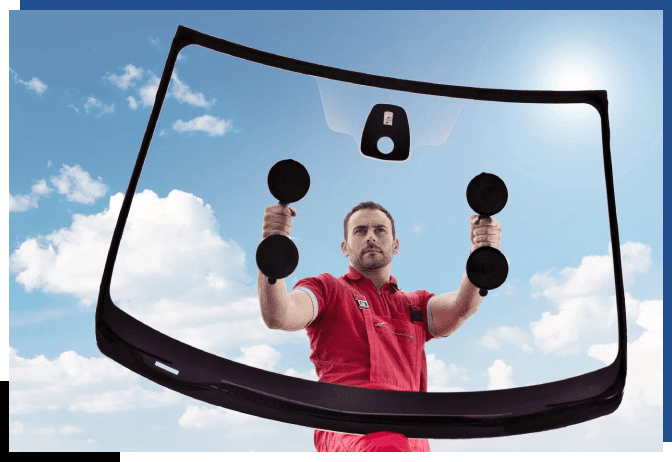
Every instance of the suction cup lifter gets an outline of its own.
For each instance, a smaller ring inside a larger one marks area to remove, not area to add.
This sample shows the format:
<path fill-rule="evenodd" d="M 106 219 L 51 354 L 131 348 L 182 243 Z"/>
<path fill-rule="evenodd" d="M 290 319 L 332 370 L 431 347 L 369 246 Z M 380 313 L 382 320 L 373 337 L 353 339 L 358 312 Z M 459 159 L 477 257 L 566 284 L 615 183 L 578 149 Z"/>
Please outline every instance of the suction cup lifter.
<path fill-rule="evenodd" d="M 467 275 L 471 283 L 480 289 L 479 294 L 483 297 L 487 295 L 488 291 L 496 288 L 502 285 L 508 276 L 508 262 L 500 251 L 491 247 L 480 247 L 472 252 L 467 261 L 466 269 Z M 495 175 L 483 172 L 472 179 L 469 184 L 466 192 L 467 200 L 471 208 L 479 215 L 479 219 L 487 218 L 500 212 L 506 204 L 508 199 L 508 191 L 503 181 Z"/>
<path fill-rule="evenodd" d="M 256 254 L 256 261 L 259 269 L 268 279 L 269 284 L 274 284 L 277 279 L 283 279 L 290 275 L 298 266 L 299 258 L 298 249 L 290 238 L 279 234 L 266 237 L 259 245 Z M 271 194 L 278 200 L 280 205 L 286 206 L 303 198 L 310 188 L 310 177 L 303 164 L 291 159 L 286 159 L 276 163 L 269 171 L 267 182 Z"/>

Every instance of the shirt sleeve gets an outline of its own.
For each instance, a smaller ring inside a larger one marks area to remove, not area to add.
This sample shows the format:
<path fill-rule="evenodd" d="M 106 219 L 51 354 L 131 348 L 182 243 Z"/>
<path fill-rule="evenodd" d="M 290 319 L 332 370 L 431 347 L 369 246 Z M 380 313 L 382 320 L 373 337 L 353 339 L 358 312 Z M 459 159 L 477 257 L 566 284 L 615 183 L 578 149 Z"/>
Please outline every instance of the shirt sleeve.
<path fill-rule="evenodd" d="M 437 335 L 433 328 L 431 312 L 431 302 L 435 294 L 425 290 L 421 290 L 416 292 L 419 298 L 420 306 L 422 307 L 425 314 L 426 315 L 422 317 L 425 319 L 424 325 L 425 329 L 425 342 L 429 341 L 435 338 L 444 338 L 438 335 Z"/>
<path fill-rule="evenodd" d="M 333 289 L 332 276 L 327 273 L 314 277 L 303 278 L 296 283 L 293 289 L 303 291 L 309 295 L 313 304 L 313 317 L 306 327 L 317 325 L 323 317 L 330 300 Z"/>

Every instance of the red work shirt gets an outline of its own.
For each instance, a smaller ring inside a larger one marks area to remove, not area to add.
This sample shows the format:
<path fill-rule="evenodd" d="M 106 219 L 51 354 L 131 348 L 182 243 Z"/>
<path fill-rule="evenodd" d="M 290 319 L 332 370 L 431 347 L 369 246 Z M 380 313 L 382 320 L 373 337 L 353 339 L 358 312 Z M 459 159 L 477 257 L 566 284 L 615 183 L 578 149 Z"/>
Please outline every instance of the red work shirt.
<path fill-rule="evenodd" d="M 348 273 L 338 278 L 326 273 L 318 276 L 302 279 L 295 285 L 295 290 L 301 290 L 307 293 L 313 301 L 314 317 L 306 328 L 311 347 L 310 359 L 315 366 L 319 381 L 353 386 L 400 391 L 427 391 L 427 368 L 424 343 L 435 337 L 431 322 L 429 303 L 434 294 L 424 290 L 406 293 L 398 288 L 396 279 L 392 276 L 389 283 L 384 284 L 379 291 L 372 282 L 350 266 Z M 316 447 L 339 438 L 346 438 L 352 435 L 315 430 Z M 430 451 L 427 440 L 412 440 L 411 447 L 418 451 Z"/>

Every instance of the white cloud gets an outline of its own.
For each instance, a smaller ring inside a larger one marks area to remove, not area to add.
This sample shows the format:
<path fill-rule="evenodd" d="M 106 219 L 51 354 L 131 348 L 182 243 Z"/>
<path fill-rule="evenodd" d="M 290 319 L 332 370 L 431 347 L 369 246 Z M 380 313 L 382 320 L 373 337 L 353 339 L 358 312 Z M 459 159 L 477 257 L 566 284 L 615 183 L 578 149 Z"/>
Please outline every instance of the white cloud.
<path fill-rule="evenodd" d="M 142 103 L 143 107 L 153 106 L 155 99 L 156 93 L 159 86 L 160 80 L 157 76 L 150 72 L 150 78 L 145 85 L 140 88 L 138 92 Z"/>
<path fill-rule="evenodd" d="M 179 79 L 175 71 L 171 77 L 170 85 L 166 97 L 169 98 L 174 98 L 181 103 L 185 103 L 189 105 L 197 107 L 210 108 L 216 101 L 215 99 L 207 100 L 204 94 L 200 92 L 193 92 L 185 82 Z M 160 78 L 150 71 L 148 71 L 150 77 L 146 83 L 138 90 L 138 94 L 143 107 L 153 106 L 160 82 Z M 133 97 L 127 98 L 130 108 L 136 109 L 140 103 Z"/>
<path fill-rule="evenodd" d="M 488 367 L 487 371 L 489 376 L 489 381 L 488 390 L 502 389 L 515 387 L 515 386 L 512 380 L 512 366 L 507 365 L 502 359 L 496 359 L 492 366 Z"/>
<path fill-rule="evenodd" d="M 632 242 L 628 241 L 620 247 L 624 278 L 625 285 L 630 284 L 634 278 L 636 274 L 643 274 L 648 271 L 652 263 L 651 256 L 652 250 L 650 246 L 640 243 Z M 612 258 L 611 246 L 609 246 L 609 258 Z"/>
<path fill-rule="evenodd" d="M 282 428 L 278 423 L 232 410 L 215 407 L 192 405 L 188 405 L 185 412 L 178 421 L 180 427 L 186 429 L 198 430 L 203 429 L 219 429 L 236 438 L 245 438 L 262 434 L 266 435 L 275 434 L 282 434 Z"/>
<path fill-rule="evenodd" d="M 53 190 L 53 189 L 48 187 L 45 179 L 41 179 L 32 186 L 31 189 L 32 193 L 33 193 L 37 195 L 47 195 L 54 191 Z"/>
<path fill-rule="evenodd" d="M 103 115 L 103 114 L 110 113 L 114 112 L 115 104 L 108 105 L 104 104 L 93 96 L 90 96 L 84 106 L 87 113 L 88 114 L 92 108 L 100 109 L 99 117 Z"/>
<path fill-rule="evenodd" d="M 9 70 L 15 83 L 24 85 L 27 88 L 34 91 L 39 95 L 43 94 L 47 90 L 48 86 L 37 78 L 33 77 L 30 81 L 25 81 L 18 78 L 18 74 L 10 68 Z"/>
<path fill-rule="evenodd" d="M 601 361 L 606 364 L 610 364 L 616 358 L 618 351 L 618 343 L 614 342 L 609 344 L 597 344 L 590 347 L 587 352 L 588 356 L 592 357 Z"/>
<path fill-rule="evenodd" d="M 175 122 L 173 126 L 173 129 L 179 132 L 198 131 L 202 131 L 209 134 L 211 136 L 221 136 L 232 129 L 232 122 L 209 115 L 206 114 L 186 122 L 180 119 Z"/>
<path fill-rule="evenodd" d="M 50 194 L 53 190 L 46 185 L 46 180 L 42 179 L 33 184 L 31 188 L 31 193 L 28 195 L 19 195 L 13 196 L 10 192 L 9 197 L 9 212 L 23 212 L 33 208 L 37 208 L 39 197 Z"/>
<path fill-rule="evenodd" d="M 120 76 L 113 74 L 107 78 L 112 82 L 112 83 L 121 89 L 125 90 L 130 86 L 134 86 L 135 84 L 134 80 L 142 78 L 143 70 L 144 69 L 136 67 L 131 64 L 127 64 L 124 68 L 125 73 Z"/>
<path fill-rule="evenodd" d="M 17 350 L 9 346 L 9 414 L 20 414 L 54 410 L 67 408 L 75 401 L 84 401 L 79 393 L 92 392 L 99 392 L 135 381 L 138 376 L 125 368 L 107 358 L 101 357 L 84 358 L 73 351 L 65 351 L 56 358 L 49 359 L 42 355 L 27 359 L 19 356 Z"/>
<path fill-rule="evenodd" d="M 89 113 L 90 108 L 102 108 L 102 102 L 96 99 L 96 98 L 92 96 L 90 97 L 89 97 L 84 107 L 87 113 Z"/>
<path fill-rule="evenodd" d="M 314 369 L 312 369 L 306 372 L 299 372 L 292 368 L 288 368 L 284 374 L 285 375 L 297 378 L 300 378 L 305 380 L 318 381 L 318 377 Z"/>
<path fill-rule="evenodd" d="M 193 405 L 189 405 L 184 413 L 178 422 L 181 428 L 193 428 L 197 429 L 210 428 L 235 427 L 241 425 L 259 424 L 263 423 L 263 419 L 250 415 L 227 409 Z"/>
<path fill-rule="evenodd" d="M 10 346 L 9 353 L 9 380 L 13 383 L 51 384 L 56 383 L 61 387 L 69 388 L 113 381 L 126 380 L 134 376 L 129 370 L 106 358 L 85 358 L 70 350 L 63 352 L 57 359 L 49 360 L 43 354 L 31 359 L 23 358 L 17 355 L 17 350 Z"/>
<path fill-rule="evenodd" d="M 249 285 L 252 280 L 245 272 L 245 255 L 235 243 L 223 240 L 219 235 L 219 226 L 209 205 L 199 198 L 181 191 L 173 191 L 165 198 L 159 198 L 154 192 L 147 190 L 136 195 L 128 219 L 116 264 L 111 290 L 112 296 L 118 306 L 136 318 L 168 335 L 201 349 L 212 351 L 226 348 L 267 344 L 308 342 L 304 332 L 290 333 L 268 329 L 263 322 L 255 289 Z M 110 197 L 109 208 L 99 214 L 89 215 L 74 214 L 71 226 L 48 235 L 27 239 L 10 255 L 10 268 L 16 279 L 27 291 L 40 290 L 45 292 L 72 294 L 85 306 L 91 306 L 97 298 L 103 270 L 113 231 L 123 200 L 123 193 Z"/>
<path fill-rule="evenodd" d="M 72 104 L 71 103 L 68 107 L 73 109 L 74 110 L 78 113 L 79 113 L 79 109 Z"/>
<path fill-rule="evenodd" d="M 442 360 L 436 358 L 435 354 L 426 354 L 427 361 L 428 379 L 428 392 L 450 392 L 465 391 L 465 389 L 455 383 L 463 383 L 469 380 L 468 374 L 466 368 L 456 366 L 455 364 L 446 365 Z"/>
<path fill-rule="evenodd" d="M 9 434 L 12 435 L 24 434 L 24 425 L 20 422 L 16 421 L 12 421 L 11 416 L 9 419 Z"/>
<path fill-rule="evenodd" d="M 275 367 L 282 354 L 271 347 L 265 344 L 248 347 L 242 347 L 241 350 L 243 354 L 240 356 L 234 359 L 235 361 L 249 366 L 271 371 L 275 371 Z"/>
<path fill-rule="evenodd" d="M 125 411 L 143 408 L 154 408 L 178 404 L 181 399 L 181 395 L 173 390 L 168 389 L 158 392 L 144 389 L 137 385 L 132 385 L 129 389 L 108 391 L 96 394 L 80 395 L 68 407 L 68 411 L 82 411 L 88 413 L 107 413 Z"/>
<path fill-rule="evenodd" d="M 10 346 L 9 357 L 9 414 L 20 414 L 59 410 L 78 411 L 89 413 L 105 413 L 126 411 L 131 409 L 150 408 L 179 404 L 182 398 L 180 394 L 166 388 L 158 392 L 145 389 L 134 383 L 140 379 L 138 375 L 105 357 L 83 357 L 72 351 L 64 352 L 56 358 L 51 360 L 41 355 L 28 359 L 19 356 L 16 349 Z M 81 428 L 70 425 L 55 429 L 37 429 L 38 432 L 47 432 L 67 435 L 82 432 Z M 16 432 L 23 426 L 14 425 Z"/>
<path fill-rule="evenodd" d="M 496 328 L 488 330 L 485 336 L 480 340 L 480 344 L 486 348 L 498 350 L 502 348 L 502 342 L 509 343 L 519 348 L 525 353 L 532 353 L 533 349 L 529 345 L 529 335 L 519 328 L 512 326 L 500 326 Z"/>
<path fill-rule="evenodd" d="M 258 302 L 253 290 L 245 286 L 250 280 L 245 273 L 245 254 L 234 244 L 222 240 L 218 234 L 218 226 L 211 208 L 200 199 L 188 193 L 173 191 L 164 199 L 149 191 L 144 191 L 136 196 L 127 224 L 115 271 L 112 287 L 113 298 L 134 317 L 169 335 L 206 350 L 229 347 L 241 348 L 240 361 L 257 367 L 276 369 L 281 354 L 268 345 L 290 341 L 307 343 L 304 332 L 288 333 L 268 329 L 261 319 Z M 145 390 L 134 384 L 136 375 L 117 365 L 123 380 L 111 377 L 112 371 L 95 371 L 101 360 L 82 358 L 71 352 L 53 361 L 40 356 L 30 360 L 21 359 L 13 349 L 9 403 L 11 413 L 43 412 L 64 409 L 74 412 L 115 412 L 142 407 L 175 405 L 178 401 L 174 393 Z M 95 301 L 111 236 L 123 199 L 122 193 L 110 197 L 109 209 L 94 215 L 74 215 L 72 225 L 46 236 L 27 240 L 10 257 L 18 281 L 28 290 L 38 289 L 75 295 L 85 304 Z M 196 407 L 185 414 L 180 424 L 186 428 L 215 425 L 223 416 Z M 314 372 L 300 373 L 290 369 L 287 374 L 316 380 Z M 224 420 L 239 418 L 234 414 L 226 413 Z"/>
<path fill-rule="evenodd" d="M 564 268 L 557 277 L 550 272 L 533 276 L 530 281 L 533 288 L 533 297 L 544 297 L 556 305 L 557 313 L 544 312 L 541 319 L 530 324 L 536 346 L 544 353 L 554 353 L 559 355 L 578 354 L 585 350 L 584 344 L 589 341 L 595 344 L 595 339 L 590 336 L 603 334 L 615 325 L 617 320 L 613 287 L 613 261 L 611 255 L 584 257 L 579 268 Z M 627 242 L 621 246 L 624 280 L 627 285 L 636 275 L 645 273 L 651 265 L 651 247 L 639 243 Z M 638 303 L 626 292 L 626 306 L 630 315 L 636 315 Z"/>
<path fill-rule="evenodd" d="M 58 431 L 59 434 L 65 435 L 69 435 L 78 434 L 83 432 L 83 429 L 77 426 L 64 426 L 66 427 L 61 427 Z"/>
<path fill-rule="evenodd" d="M 38 94 L 42 94 L 49 87 L 41 81 L 35 77 L 33 77 L 30 81 L 26 82 L 22 81 L 19 81 L 23 84 L 28 88 L 34 91 Z"/>
<path fill-rule="evenodd" d="M 532 296 L 537 297 L 542 295 L 552 301 L 562 300 L 571 297 L 583 297 L 613 289 L 613 259 L 610 245 L 608 248 L 609 254 L 600 256 L 585 256 L 578 268 L 566 268 L 561 271 L 561 278 L 552 277 L 550 272 L 533 276 L 530 281 L 534 291 Z M 633 242 L 627 242 L 620 247 L 624 281 L 625 286 L 631 283 L 636 274 L 645 274 L 651 266 L 651 248 L 645 244 Z M 564 279 L 561 283 L 558 279 Z"/>
<path fill-rule="evenodd" d="M 612 414 L 576 427 L 577 438 L 581 438 L 580 429 L 589 424 L 590 428 L 587 433 L 584 429 L 585 439 L 601 439 L 607 442 L 623 441 L 632 444 L 636 441 L 651 441 L 651 448 L 646 450 L 662 451 L 660 444 L 663 434 L 663 331 L 663 300 L 650 300 L 639 303 L 640 308 L 635 323 L 645 330 L 635 340 L 628 343 L 628 368 L 623 399 L 618 409 Z M 607 364 L 612 363 L 617 351 L 616 343 L 592 345 L 588 350 L 588 355 Z M 633 338 L 631 329 L 629 335 Z"/>
<path fill-rule="evenodd" d="M 662 407 L 663 403 L 663 300 L 653 300 L 641 302 L 639 314 L 636 320 L 637 324 L 646 330 L 635 340 L 628 343 L 628 370 L 623 401 L 616 414 L 630 423 L 634 423 L 642 417 L 651 414 L 645 411 L 648 406 Z M 588 355 L 607 364 L 613 361 L 617 351 L 617 344 L 599 344 L 591 346 L 588 351 Z"/>
<path fill-rule="evenodd" d="M 106 194 L 108 189 L 106 185 L 100 181 L 93 180 L 90 176 L 88 172 L 84 171 L 78 164 L 73 167 L 64 164 L 60 171 L 60 176 L 51 176 L 51 182 L 57 189 L 60 194 L 65 195 L 68 201 L 92 205 L 98 198 L 102 197 Z"/>
<path fill-rule="evenodd" d="M 9 196 L 9 212 L 24 212 L 32 208 L 38 208 L 38 198 L 33 195 L 19 195 L 15 196 L 10 193 Z"/>
<path fill-rule="evenodd" d="M 115 272 L 112 291 L 124 300 L 138 298 L 142 300 L 129 308 L 137 312 L 146 309 L 149 316 L 153 313 L 164 320 L 163 325 L 179 325 L 185 329 L 201 322 L 210 326 L 216 317 L 222 322 L 234 316 L 260 319 L 257 299 L 239 296 L 251 292 L 240 285 L 249 280 L 244 273 L 245 256 L 235 244 L 223 241 L 217 234 L 218 225 L 209 205 L 193 195 L 176 190 L 163 199 L 151 191 L 145 191 L 136 195 L 127 224 Z M 123 199 L 122 193 L 110 198 L 109 210 L 93 215 L 74 215 L 72 225 L 44 237 L 28 239 L 11 255 L 11 264 L 19 282 L 29 291 L 39 289 L 49 292 L 68 293 L 88 302 L 95 300 L 111 237 Z M 201 308 L 197 313 L 191 309 L 195 304 Z M 180 292 L 180 288 L 183 296 L 166 297 Z M 174 252 L 167 249 L 181 249 Z"/>
<path fill-rule="evenodd" d="M 216 100 L 207 101 L 202 93 L 195 93 L 191 92 L 189 86 L 178 78 L 177 73 L 174 72 L 171 78 L 170 92 L 169 95 L 172 96 L 182 103 L 186 103 L 193 106 L 208 108 L 214 104 Z"/>
<path fill-rule="evenodd" d="M 32 430 L 32 434 L 42 436 L 57 434 L 64 435 L 70 435 L 82 433 L 84 431 L 80 427 L 74 426 L 64 426 L 59 429 L 53 428 L 37 428 Z"/>
<path fill-rule="evenodd" d="M 138 108 L 140 103 L 132 96 L 128 96 L 127 99 L 129 103 L 129 107 L 132 109 L 136 109 Z"/>
<path fill-rule="evenodd" d="M 514 295 L 516 292 L 516 287 L 509 283 L 505 283 L 502 287 L 503 291 L 506 295 Z"/>

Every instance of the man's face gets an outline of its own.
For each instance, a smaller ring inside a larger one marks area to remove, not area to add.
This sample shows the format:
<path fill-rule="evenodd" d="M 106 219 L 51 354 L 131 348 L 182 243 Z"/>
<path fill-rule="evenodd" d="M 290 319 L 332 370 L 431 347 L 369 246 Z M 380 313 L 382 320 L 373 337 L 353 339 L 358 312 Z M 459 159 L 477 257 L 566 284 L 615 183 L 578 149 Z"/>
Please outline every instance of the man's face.
<path fill-rule="evenodd" d="M 391 221 L 382 211 L 375 209 L 363 209 L 353 213 L 348 222 L 348 240 L 342 242 L 341 247 L 344 255 L 349 258 L 353 267 L 361 272 L 370 272 L 390 264 L 393 256 L 398 253 L 399 243 L 398 239 L 392 237 Z"/>

